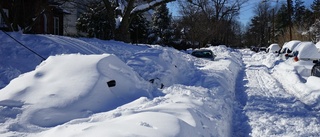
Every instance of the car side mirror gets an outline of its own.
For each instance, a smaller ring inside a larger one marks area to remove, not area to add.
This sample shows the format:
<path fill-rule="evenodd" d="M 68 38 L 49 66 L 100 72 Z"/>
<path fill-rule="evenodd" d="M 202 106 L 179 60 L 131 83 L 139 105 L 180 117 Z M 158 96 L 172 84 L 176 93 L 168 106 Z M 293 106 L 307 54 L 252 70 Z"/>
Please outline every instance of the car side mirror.
<path fill-rule="evenodd" d="M 107 82 L 108 87 L 112 87 L 116 86 L 116 81 L 115 80 L 111 80 Z"/>
<path fill-rule="evenodd" d="M 313 60 L 314 65 L 315 64 L 319 62 L 319 60 Z"/>

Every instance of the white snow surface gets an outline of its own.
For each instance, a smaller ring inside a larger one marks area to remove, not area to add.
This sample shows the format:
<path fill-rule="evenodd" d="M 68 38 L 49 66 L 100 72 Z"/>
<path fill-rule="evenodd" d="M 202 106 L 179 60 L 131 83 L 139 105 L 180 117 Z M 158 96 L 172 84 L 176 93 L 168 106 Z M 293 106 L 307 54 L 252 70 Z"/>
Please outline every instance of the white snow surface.
<path fill-rule="evenodd" d="M 212 61 L 193 57 L 185 51 L 178 51 L 173 48 L 141 44 L 135 45 L 119 42 L 85 38 L 74 38 L 50 35 L 31 35 L 16 33 L 8 33 L 47 59 L 43 61 L 39 57 L 28 51 L 4 34 L 0 32 L 0 77 L 0 135 L 4 137 L 14 136 L 39 137 L 106 136 L 153 136 L 157 137 L 212 136 L 220 137 L 239 136 L 267 137 L 272 136 L 320 136 L 319 110 L 320 86 L 319 87 L 320 78 L 310 76 L 310 70 L 313 64 L 307 61 L 301 61 L 295 62 L 290 59 L 282 62 L 276 54 L 256 53 L 247 49 L 237 50 L 222 46 L 214 46 L 207 48 L 213 51 L 217 57 Z M 117 84 L 113 87 L 109 87 L 107 82 L 115 80 Z"/>

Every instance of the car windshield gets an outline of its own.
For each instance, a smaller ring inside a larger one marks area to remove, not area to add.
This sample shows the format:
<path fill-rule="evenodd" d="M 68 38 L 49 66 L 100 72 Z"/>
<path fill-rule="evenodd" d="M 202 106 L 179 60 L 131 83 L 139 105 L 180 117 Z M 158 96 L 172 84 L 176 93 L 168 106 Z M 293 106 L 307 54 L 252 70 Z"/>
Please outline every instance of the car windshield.
<path fill-rule="evenodd" d="M 205 58 L 212 58 L 213 56 L 211 51 L 196 51 L 192 53 L 193 56 Z"/>

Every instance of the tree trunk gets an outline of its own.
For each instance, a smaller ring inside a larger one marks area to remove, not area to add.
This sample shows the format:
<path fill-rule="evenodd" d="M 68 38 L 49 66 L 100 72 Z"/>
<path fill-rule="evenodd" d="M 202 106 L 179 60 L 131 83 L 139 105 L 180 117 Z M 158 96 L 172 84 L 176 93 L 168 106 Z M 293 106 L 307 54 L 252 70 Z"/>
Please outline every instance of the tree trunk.
<path fill-rule="evenodd" d="M 128 4 L 126 8 L 123 17 L 122 15 L 122 20 L 119 26 L 120 27 L 116 29 L 115 34 L 115 39 L 120 41 L 129 42 L 130 42 L 130 39 L 129 26 L 131 22 L 132 18 L 133 17 L 140 13 L 147 11 L 153 8 L 162 4 L 164 4 L 171 1 L 175 1 L 173 0 L 164 0 L 156 2 L 152 2 L 152 4 L 148 3 L 149 7 L 147 8 L 141 9 L 133 12 L 134 4 L 137 1 L 135 0 L 129 0 Z"/>

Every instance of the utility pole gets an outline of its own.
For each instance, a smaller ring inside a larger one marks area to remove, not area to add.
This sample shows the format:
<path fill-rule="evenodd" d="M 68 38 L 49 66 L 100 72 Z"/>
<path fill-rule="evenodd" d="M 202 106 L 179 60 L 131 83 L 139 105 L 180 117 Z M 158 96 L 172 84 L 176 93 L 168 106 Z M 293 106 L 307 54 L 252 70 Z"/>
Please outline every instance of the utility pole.
<path fill-rule="evenodd" d="M 289 23 L 289 28 L 290 38 L 290 42 L 292 39 L 292 12 L 291 14 L 292 9 L 291 4 L 291 0 L 287 0 L 288 9 Z"/>
<path fill-rule="evenodd" d="M 272 43 L 276 42 L 275 41 L 275 12 L 273 7 L 272 12 Z"/>

